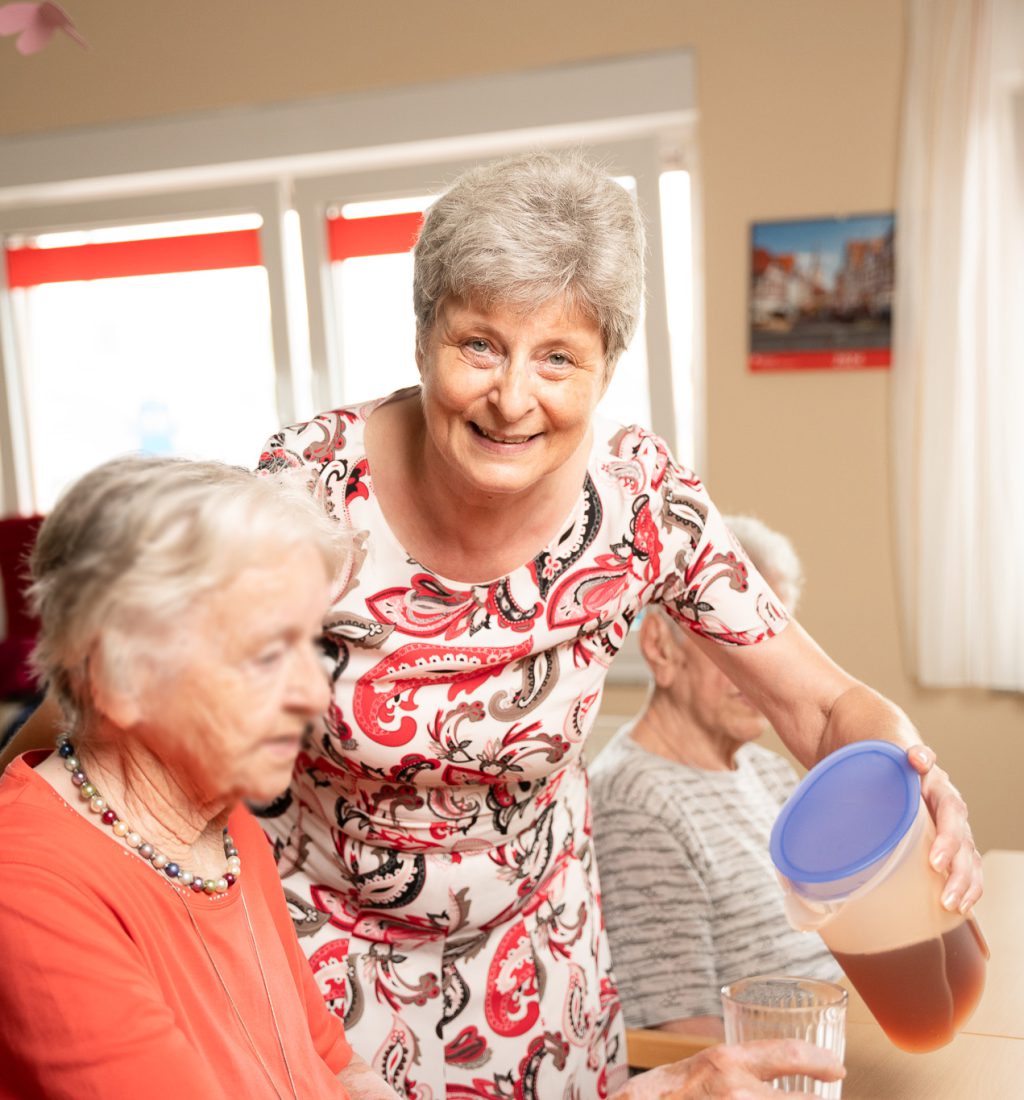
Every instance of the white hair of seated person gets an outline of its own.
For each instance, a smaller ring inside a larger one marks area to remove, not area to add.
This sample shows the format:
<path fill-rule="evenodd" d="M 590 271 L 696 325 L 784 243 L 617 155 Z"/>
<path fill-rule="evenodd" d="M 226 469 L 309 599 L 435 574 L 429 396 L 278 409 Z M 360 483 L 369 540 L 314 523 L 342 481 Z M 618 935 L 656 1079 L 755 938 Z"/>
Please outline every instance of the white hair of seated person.
<path fill-rule="evenodd" d="M 66 491 L 42 526 L 30 560 L 34 581 L 29 593 L 41 623 L 34 660 L 37 672 L 56 698 L 79 741 L 88 730 L 92 708 L 90 680 L 105 676 L 111 687 L 127 687 L 154 651 L 164 665 L 174 665 L 167 648 L 168 631 L 200 597 L 226 584 L 247 567 L 257 565 L 285 549 L 307 543 L 319 553 L 329 577 L 336 577 L 349 551 L 352 538 L 311 494 L 304 480 L 285 474 L 262 478 L 245 469 L 219 463 L 129 455 L 106 463 L 86 474 Z"/>
<path fill-rule="evenodd" d="M 804 578 L 801 563 L 791 541 L 784 535 L 774 530 L 757 518 L 747 515 L 725 515 L 723 519 L 727 527 L 737 540 L 758 571 L 768 582 L 787 610 L 792 613 L 795 609 L 802 591 Z"/>

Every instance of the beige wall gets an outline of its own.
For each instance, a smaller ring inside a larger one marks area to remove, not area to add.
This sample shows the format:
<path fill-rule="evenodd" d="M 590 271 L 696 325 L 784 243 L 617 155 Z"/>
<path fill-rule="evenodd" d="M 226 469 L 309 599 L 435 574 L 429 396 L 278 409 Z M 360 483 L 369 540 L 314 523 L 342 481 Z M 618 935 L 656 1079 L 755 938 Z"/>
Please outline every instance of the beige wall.
<path fill-rule="evenodd" d="M 569 0 L 522 0 L 513 7 L 488 0 L 342 2 L 328 0 L 65 0 L 92 47 L 88 54 L 61 40 L 33 59 L 16 57 L 9 41 L 0 42 L 0 133 L 12 134 L 286 100 L 690 46 L 697 55 L 706 257 L 708 462 L 704 471 L 719 504 L 730 510 L 751 510 L 792 535 L 804 559 L 809 580 L 802 621 L 843 665 L 905 706 L 956 778 L 970 804 L 980 847 L 1024 847 L 1024 826 L 1015 779 L 1024 772 L 1024 699 L 980 691 L 926 691 L 916 687 L 904 668 L 897 636 L 888 471 L 888 379 L 885 371 L 753 377 L 744 369 L 748 223 L 754 218 L 887 210 L 893 206 L 904 26 L 900 0 Z"/>

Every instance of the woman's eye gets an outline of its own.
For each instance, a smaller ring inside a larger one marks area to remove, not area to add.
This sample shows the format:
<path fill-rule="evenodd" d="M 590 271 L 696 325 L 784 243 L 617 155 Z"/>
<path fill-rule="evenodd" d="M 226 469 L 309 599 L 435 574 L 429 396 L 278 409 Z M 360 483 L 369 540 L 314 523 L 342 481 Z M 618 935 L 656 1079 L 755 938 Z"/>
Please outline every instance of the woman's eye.
<path fill-rule="evenodd" d="M 277 663 L 284 655 L 285 651 L 284 647 L 276 646 L 260 652 L 256 659 L 256 663 L 261 666 L 270 667 Z"/>
<path fill-rule="evenodd" d="M 565 353 L 553 352 L 547 356 L 548 361 L 552 366 L 559 367 L 566 367 L 571 365 L 571 361 Z"/>
<path fill-rule="evenodd" d="M 479 354 L 486 354 L 490 349 L 489 345 L 486 340 L 480 339 L 472 339 L 467 342 L 467 346 L 470 351 Z"/>

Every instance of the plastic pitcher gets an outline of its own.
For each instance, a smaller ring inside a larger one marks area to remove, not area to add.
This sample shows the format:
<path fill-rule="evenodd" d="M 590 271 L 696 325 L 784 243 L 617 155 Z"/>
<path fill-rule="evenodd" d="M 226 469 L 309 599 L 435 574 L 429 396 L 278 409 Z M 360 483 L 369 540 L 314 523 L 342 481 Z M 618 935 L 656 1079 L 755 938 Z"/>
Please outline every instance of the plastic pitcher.
<path fill-rule="evenodd" d="M 939 902 L 946 878 L 933 870 L 927 859 L 935 834 L 933 822 L 921 797 L 920 777 L 907 760 L 905 751 L 887 741 L 864 741 L 847 746 L 824 759 L 808 773 L 783 808 L 771 832 L 770 851 L 786 893 L 786 913 L 795 928 L 818 932 L 892 1042 L 906 1051 L 929 1051 L 949 1043 L 975 1008 L 983 990 L 989 950 L 973 916 L 946 912 Z"/>

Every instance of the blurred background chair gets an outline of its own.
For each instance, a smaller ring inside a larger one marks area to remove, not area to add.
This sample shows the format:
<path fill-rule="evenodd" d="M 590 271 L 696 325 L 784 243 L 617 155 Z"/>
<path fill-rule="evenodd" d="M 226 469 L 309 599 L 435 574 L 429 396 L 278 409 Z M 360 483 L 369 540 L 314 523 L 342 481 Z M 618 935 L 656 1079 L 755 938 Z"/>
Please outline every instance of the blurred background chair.
<path fill-rule="evenodd" d="M 0 749 L 38 704 L 40 697 L 31 673 L 29 661 L 35 641 L 38 624 L 30 612 L 27 597 L 27 563 L 42 517 L 38 516 L 23 517 L 17 516 L 0 519 Z"/>

